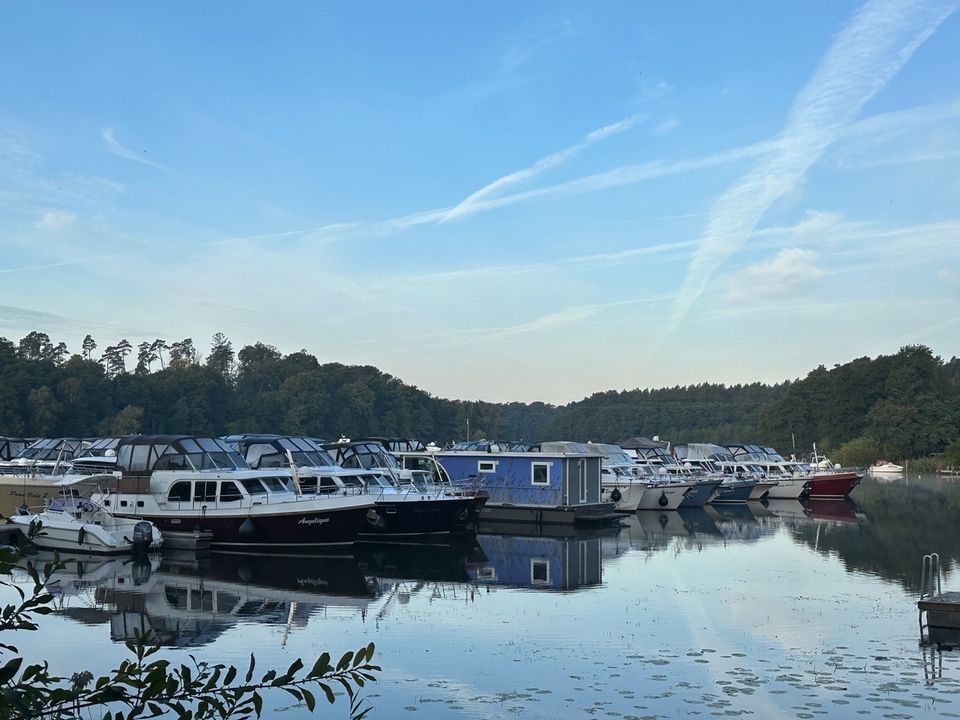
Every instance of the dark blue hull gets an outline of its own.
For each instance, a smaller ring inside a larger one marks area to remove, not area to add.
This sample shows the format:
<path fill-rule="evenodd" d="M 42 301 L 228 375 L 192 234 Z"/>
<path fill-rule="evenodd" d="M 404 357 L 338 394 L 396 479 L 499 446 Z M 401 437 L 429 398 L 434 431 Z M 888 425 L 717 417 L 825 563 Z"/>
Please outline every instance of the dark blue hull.
<path fill-rule="evenodd" d="M 727 485 L 722 483 L 718 488 L 717 496 L 711 501 L 714 503 L 734 503 L 745 502 L 749 499 L 756 482 L 744 482 Z"/>
<path fill-rule="evenodd" d="M 704 482 L 698 483 L 690 488 L 680 504 L 679 508 L 697 508 L 702 507 L 713 498 L 715 489 L 720 485 L 720 481 L 714 482 Z"/>

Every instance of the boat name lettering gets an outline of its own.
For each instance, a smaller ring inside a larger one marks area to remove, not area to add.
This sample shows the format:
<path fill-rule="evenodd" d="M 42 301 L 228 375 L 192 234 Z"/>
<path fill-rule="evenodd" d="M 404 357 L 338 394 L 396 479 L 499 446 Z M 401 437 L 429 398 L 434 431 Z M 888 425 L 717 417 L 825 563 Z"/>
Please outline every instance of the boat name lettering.
<path fill-rule="evenodd" d="M 300 519 L 298 525 L 321 525 L 326 523 L 330 521 L 330 518 L 322 518 L 318 517 L 308 518 L 305 517 Z"/>

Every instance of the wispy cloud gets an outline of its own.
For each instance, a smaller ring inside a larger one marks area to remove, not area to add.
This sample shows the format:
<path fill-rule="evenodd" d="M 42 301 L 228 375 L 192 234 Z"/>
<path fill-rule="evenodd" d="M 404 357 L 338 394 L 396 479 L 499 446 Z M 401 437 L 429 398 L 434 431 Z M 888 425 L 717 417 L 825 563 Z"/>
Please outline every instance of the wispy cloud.
<path fill-rule="evenodd" d="M 797 248 L 784 248 L 773 258 L 750 265 L 730 275 L 727 299 L 734 303 L 749 302 L 771 298 L 787 298 L 812 289 L 825 274 L 814 262 L 819 258 L 814 251 Z"/>
<path fill-rule="evenodd" d="M 947 160 L 960 155 L 960 100 L 947 103 L 919 106 L 866 118 L 855 124 L 831 154 L 830 165 L 842 171 L 901 165 L 919 162 Z"/>
<path fill-rule="evenodd" d="M 912 54 L 956 8 L 955 3 L 931 2 L 900 2 L 896 0 L 870 0 L 854 17 L 835 39 L 812 78 L 794 99 L 778 148 L 762 158 L 715 202 L 700 245 L 691 262 L 678 297 L 671 311 L 667 333 L 675 329 L 703 292 L 717 268 L 746 241 L 767 209 L 779 198 L 796 187 L 809 169 L 852 122 L 865 103 L 876 95 L 910 58 Z"/>
<path fill-rule="evenodd" d="M 681 121 L 679 117 L 675 115 L 671 115 L 662 119 L 652 128 L 650 132 L 655 135 L 665 135 L 670 133 L 680 127 Z"/>
<path fill-rule="evenodd" d="M 548 46 L 575 34 L 575 28 L 569 20 L 564 20 L 549 30 L 519 36 L 513 39 L 499 57 L 499 62 L 493 76 L 487 79 L 472 83 L 459 90 L 456 94 L 469 99 L 476 100 L 500 93 L 516 89 L 532 81 L 534 76 L 527 69 L 534 58 Z"/>
<path fill-rule="evenodd" d="M 64 230 L 76 222 L 76 216 L 73 212 L 65 210 L 46 211 L 37 222 L 35 226 L 38 229 L 47 231 L 58 232 Z"/>
<path fill-rule="evenodd" d="M 445 222 L 462 216 L 469 213 L 471 207 L 488 198 L 495 196 L 510 187 L 533 179 L 541 174 L 566 162 L 598 142 L 626 131 L 632 128 L 643 119 L 643 115 L 635 115 L 591 131 L 575 144 L 546 156 L 538 160 L 528 167 L 511 173 L 489 183 L 470 195 L 442 217 L 440 222 Z"/>
<path fill-rule="evenodd" d="M 115 138 L 116 128 L 114 125 L 103 129 L 101 135 L 107 146 L 107 150 L 113 154 L 118 156 L 162 171 L 171 173 L 176 172 L 172 168 L 144 157 L 143 153 L 138 153 L 121 143 Z"/>
<path fill-rule="evenodd" d="M 72 260 L 70 261 L 64 261 L 27 266 L 23 266 L 7 268 L 0 268 L 0 274 L 7 274 L 45 270 L 78 264 L 79 261 Z"/>

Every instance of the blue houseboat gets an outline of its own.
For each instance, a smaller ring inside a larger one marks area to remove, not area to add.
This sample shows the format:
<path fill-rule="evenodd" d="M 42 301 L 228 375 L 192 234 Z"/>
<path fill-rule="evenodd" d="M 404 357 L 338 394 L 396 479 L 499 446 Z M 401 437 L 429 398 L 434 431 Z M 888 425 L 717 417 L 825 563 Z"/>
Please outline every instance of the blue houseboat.
<path fill-rule="evenodd" d="M 564 443 L 542 443 L 530 451 L 499 451 L 499 446 L 494 444 L 483 450 L 452 450 L 435 453 L 435 457 L 453 483 L 478 480 L 489 497 L 480 514 L 480 520 L 542 524 L 596 523 L 615 520 L 614 503 L 601 501 L 601 471 L 602 455 L 582 444 Z"/>

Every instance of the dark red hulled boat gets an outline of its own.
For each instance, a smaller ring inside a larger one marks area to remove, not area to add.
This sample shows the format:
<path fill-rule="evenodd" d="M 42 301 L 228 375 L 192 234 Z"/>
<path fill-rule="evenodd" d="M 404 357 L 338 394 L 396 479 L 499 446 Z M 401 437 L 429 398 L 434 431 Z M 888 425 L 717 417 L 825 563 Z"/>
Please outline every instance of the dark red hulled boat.
<path fill-rule="evenodd" d="M 846 498 L 863 478 L 863 474 L 855 471 L 837 471 L 835 472 L 820 472 L 816 473 L 808 479 L 809 487 L 807 496 L 811 498 Z"/>

